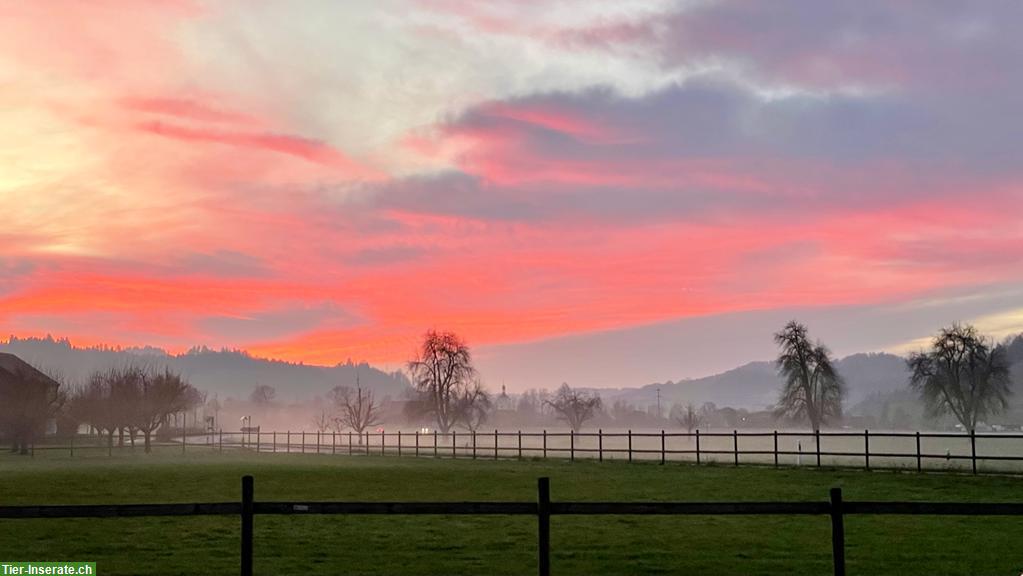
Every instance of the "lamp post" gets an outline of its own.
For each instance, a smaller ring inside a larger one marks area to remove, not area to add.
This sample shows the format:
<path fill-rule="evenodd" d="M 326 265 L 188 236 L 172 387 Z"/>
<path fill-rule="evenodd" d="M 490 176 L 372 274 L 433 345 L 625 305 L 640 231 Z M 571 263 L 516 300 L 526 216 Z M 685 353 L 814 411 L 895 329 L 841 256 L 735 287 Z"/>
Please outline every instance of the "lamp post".
<path fill-rule="evenodd" d="M 241 416 L 240 420 L 243 422 L 241 433 L 242 431 L 242 448 L 246 447 L 247 434 L 250 434 L 251 426 L 251 415 Z"/>

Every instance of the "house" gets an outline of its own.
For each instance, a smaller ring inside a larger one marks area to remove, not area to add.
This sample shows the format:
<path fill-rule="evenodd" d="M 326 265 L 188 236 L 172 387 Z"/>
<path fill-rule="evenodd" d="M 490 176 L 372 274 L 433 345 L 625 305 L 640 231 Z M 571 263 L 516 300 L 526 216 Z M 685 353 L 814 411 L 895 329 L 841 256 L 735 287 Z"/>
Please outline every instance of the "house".
<path fill-rule="evenodd" d="M 26 454 L 34 439 L 50 431 L 54 424 L 55 411 L 59 406 L 59 383 L 42 372 L 13 354 L 0 353 L 0 435 L 5 440 L 11 442 L 14 450 Z"/>

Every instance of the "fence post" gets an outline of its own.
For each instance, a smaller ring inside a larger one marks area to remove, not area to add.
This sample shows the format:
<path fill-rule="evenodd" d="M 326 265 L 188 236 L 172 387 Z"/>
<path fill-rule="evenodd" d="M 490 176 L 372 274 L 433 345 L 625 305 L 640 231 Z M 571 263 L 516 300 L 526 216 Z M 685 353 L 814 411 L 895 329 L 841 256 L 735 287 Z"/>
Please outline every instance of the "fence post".
<path fill-rule="evenodd" d="M 276 431 L 274 430 L 272 433 L 272 453 L 276 453 L 277 449 Z"/>
<path fill-rule="evenodd" d="M 477 451 L 476 449 L 477 445 L 476 440 L 477 436 L 475 430 L 471 430 L 472 444 L 472 459 L 476 460 Z"/>
<path fill-rule="evenodd" d="M 917 472 L 922 472 L 924 467 L 920 457 L 920 432 L 918 429 L 917 434 Z"/>
<path fill-rule="evenodd" d="M 400 430 L 398 430 L 397 433 L 397 441 L 398 447 L 397 445 L 398 456 L 400 457 L 402 454 L 402 435 Z"/>
<path fill-rule="evenodd" d="M 547 434 L 545 428 L 543 431 L 543 459 L 547 459 Z"/>
<path fill-rule="evenodd" d="M 733 428 L 733 447 L 734 461 L 735 467 L 739 465 L 738 439 L 737 430 Z"/>
<path fill-rule="evenodd" d="M 700 442 L 700 431 L 697 427 L 696 432 L 695 438 L 696 444 L 696 462 L 698 465 L 701 463 Z"/>
<path fill-rule="evenodd" d="M 184 419 L 183 417 L 182 428 L 182 454 L 185 454 L 185 452 L 187 441 L 187 430 L 184 423 Z M 134 439 L 134 434 L 133 437 Z M 257 451 L 258 453 L 258 448 Z"/>
<path fill-rule="evenodd" d="M 970 432 L 972 474 L 977 474 L 976 442 L 975 430 L 971 427 Z"/>
<path fill-rule="evenodd" d="M 574 462 L 575 446 L 575 431 L 570 429 L 570 461 Z"/>
<path fill-rule="evenodd" d="M 438 456 L 438 434 L 436 429 L 434 429 L 433 434 L 433 439 L 434 457 L 437 458 Z"/>
<path fill-rule="evenodd" d="M 665 430 L 661 429 L 661 459 L 660 463 L 661 465 L 665 464 Z"/>
<path fill-rule="evenodd" d="M 365 431 L 365 453 L 368 457 L 370 454 L 370 433 L 367 429 L 367 431 Z"/>
<path fill-rule="evenodd" d="M 290 430 L 286 430 L 286 453 L 290 453 L 291 442 L 290 437 Z"/>
<path fill-rule="evenodd" d="M 865 428 L 864 435 L 864 443 L 865 453 L 864 451 L 865 459 L 865 466 L 866 470 L 870 470 L 870 464 L 869 441 L 869 430 Z"/>
<path fill-rule="evenodd" d="M 253 576 L 253 550 L 254 484 L 252 475 L 242 476 L 242 498 L 241 521 L 241 557 L 240 561 L 241 571 L 241 576 Z"/>
<path fill-rule="evenodd" d="M 382 429 L 381 434 L 381 455 L 383 456 L 385 455 L 386 441 L 386 436 L 384 431 Z"/>
<path fill-rule="evenodd" d="M 337 431 L 333 430 L 331 434 L 332 442 L 332 454 L 336 454 L 336 439 Z"/>
<path fill-rule="evenodd" d="M 598 429 L 598 458 L 601 463 L 603 460 L 603 444 L 602 429 Z"/>
<path fill-rule="evenodd" d="M 255 446 L 257 455 L 260 451 L 261 436 L 260 427 L 257 426 L 257 440 Z"/>
<path fill-rule="evenodd" d="M 494 436 L 495 440 L 494 447 L 494 459 L 498 461 L 499 455 L 499 434 L 497 429 L 495 429 Z"/>
<path fill-rule="evenodd" d="M 301 444 L 301 453 L 305 454 L 306 448 L 306 433 L 303 429 L 301 439 L 302 437 Z"/>
<path fill-rule="evenodd" d="M 219 430 L 219 452 L 222 453 L 223 451 L 223 432 L 222 428 L 220 429 Z"/>
<path fill-rule="evenodd" d="M 318 454 L 320 453 L 321 441 L 321 431 L 317 429 L 316 444 L 316 453 Z"/>
<path fill-rule="evenodd" d="M 420 431 L 417 429 L 415 433 L 415 456 L 417 457 L 419 456 L 420 442 Z"/>
<path fill-rule="evenodd" d="M 816 460 L 816 464 L 818 468 L 821 466 L 820 433 L 819 429 L 815 429 L 814 432 L 815 438 Z"/>
<path fill-rule="evenodd" d="M 834 572 L 834 576 L 845 576 L 844 526 L 843 514 L 842 493 L 841 488 L 832 488 L 830 491 L 830 511 L 832 526 L 832 538 L 833 550 Z"/>
<path fill-rule="evenodd" d="M 773 435 L 773 446 L 774 466 L 777 468 L 779 465 L 778 442 L 778 434 L 777 430 L 774 430 Z"/>
<path fill-rule="evenodd" d="M 517 456 L 518 460 L 522 460 L 522 434 L 521 430 L 518 430 L 517 435 L 517 448 L 518 452 Z"/>
<path fill-rule="evenodd" d="M 549 478 L 542 477 L 538 479 L 538 499 L 537 503 L 538 527 L 538 576 L 550 576 L 550 491 Z"/>
<path fill-rule="evenodd" d="M 628 431 L 628 462 L 632 462 L 633 458 L 632 441 L 632 432 L 630 428 Z"/>
<path fill-rule="evenodd" d="M 353 455 L 352 436 L 352 431 L 348 431 L 348 439 L 349 455 Z"/>

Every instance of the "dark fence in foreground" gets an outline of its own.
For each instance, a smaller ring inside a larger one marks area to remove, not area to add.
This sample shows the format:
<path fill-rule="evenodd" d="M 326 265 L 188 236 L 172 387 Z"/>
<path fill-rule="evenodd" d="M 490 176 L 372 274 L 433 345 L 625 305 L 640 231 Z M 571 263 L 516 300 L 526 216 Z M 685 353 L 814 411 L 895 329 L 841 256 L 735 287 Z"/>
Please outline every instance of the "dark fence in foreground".
<path fill-rule="evenodd" d="M 241 502 L 176 504 L 88 505 L 56 506 L 0 506 L 0 518 L 13 519 L 40 518 L 90 518 L 172 516 L 233 515 L 240 516 L 240 575 L 253 575 L 253 551 L 254 517 L 261 514 L 284 515 L 527 515 L 537 517 L 537 573 L 541 576 L 549 576 L 551 571 L 550 516 L 555 515 L 826 515 L 831 519 L 834 575 L 845 575 L 845 542 L 844 517 L 851 514 L 906 515 L 1023 516 L 1023 503 L 968 503 L 843 501 L 841 488 L 832 488 L 829 500 L 785 502 L 551 502 L 549 478 L 538 478 L 536 502 L 266 502 L 255 501 L 253 476 L 243 476 Z"/>
<path fill-rule="evenodd" d="M 683 432 L 603 432 L 520 432 L 398 432 L 269 432 L 253 428 L 245 432 L 213 432 L 166 438 L 157 446 L 164 450 L 174 446 L 183 452 L 201 449 L 217 451 L 244 449 L 260 453 L 318 453 L 506 459 L 541 457 L 637 460 L 710 462 L 744 464 L 862 467 L 866 468 L 954 468 L 978 473 L 979 462 L 987 472 L 1023 472 L 1023 433 L 987 433 L 831 431 L 803 432 L 786 431 L 760 432 L 745 431 Z M 97 442 L 97 436 L 55 440 L 32 449 L 70 453 L 72 457 L 87 451 L 112 453 L 126 448 Z M 142 450 L 141 442 L 132 449 Z"/>

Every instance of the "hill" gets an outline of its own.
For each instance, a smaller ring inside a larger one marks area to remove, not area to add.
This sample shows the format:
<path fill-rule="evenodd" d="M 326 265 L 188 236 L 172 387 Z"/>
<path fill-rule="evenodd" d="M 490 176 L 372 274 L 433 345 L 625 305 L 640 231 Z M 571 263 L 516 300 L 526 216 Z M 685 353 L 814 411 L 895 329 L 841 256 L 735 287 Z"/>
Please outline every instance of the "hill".
<path fill-rule="evenodd" d="M 401 372 L 387 373 L 368 365 L 349 362 L 331 367 L 316 366 L 257 358 L 236 350 L 214 350 L 204 347 L 196 347 L 183 354 L 170 354 L 161 349 L 149 347 L 120 349 L 107 347 L 76 348 L 67 339 L 11 337 L 6 343 L 0 343 L 0 352 L 11 353 L 46 371 L 58 374 L 71 383 L 84 381 L 92 372 L 113 366 L 141 362 L 178 371 L 198 388 L 221 397 L 247 398 L 254 386 L 261 384 L 275 386 L 279 400 L 287 402 L 304 399 L 323 394 L 338 384 L 355 384 L 357 372 L 361 386 L 375 391 L 381 397 L 401 397 L 410 384 Z"/>

